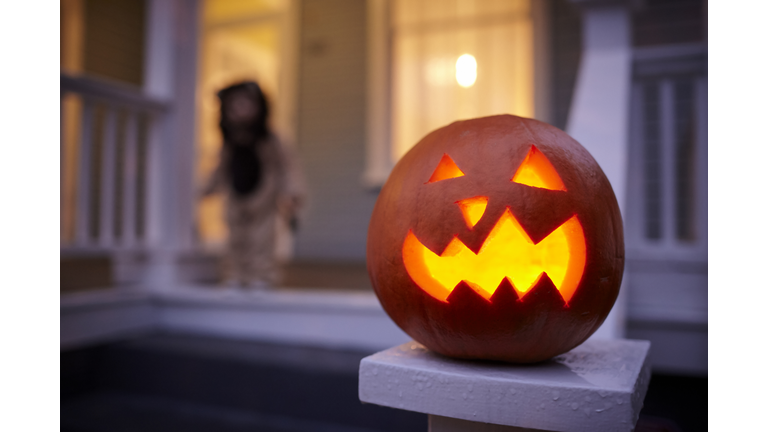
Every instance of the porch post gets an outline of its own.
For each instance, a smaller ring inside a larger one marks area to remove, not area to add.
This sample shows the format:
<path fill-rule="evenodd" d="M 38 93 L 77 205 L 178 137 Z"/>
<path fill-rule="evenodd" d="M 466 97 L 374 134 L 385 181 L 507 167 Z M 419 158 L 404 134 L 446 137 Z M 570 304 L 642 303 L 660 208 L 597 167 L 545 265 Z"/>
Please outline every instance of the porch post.
<path fill-rule="evenodd" d="M 148 254 L 146 271 L 142 279 L 153 289 L 166 289 L 179 281 L 179 259 L 181 254 L 193 247 L 194 211 L 195 100 L 199 22 L 199 2 L 195 0 L 149 0 L 147 4 L 147 28 L 145 48 L 144 92 L 148 95 L 169 100 L 172 108 L 165 116 L 153 119 L 148 128 L 146 234 Z"/>
<path fill-rule="evenodd" d="M 593 155 L 611 183 L 623 217 L 626 215 L 627 159 L 629 140 L 629 119 L 632 51 L 630 0 L 570 0 L 580 8 L 582 13 L 582 56 L 566 131 Z M 624 335 L 626 308 L 626 283 L 623 283 L 622 289 L 614 307 L 604 323 L 593 337 L 600 338 L 616 338 Z"/>

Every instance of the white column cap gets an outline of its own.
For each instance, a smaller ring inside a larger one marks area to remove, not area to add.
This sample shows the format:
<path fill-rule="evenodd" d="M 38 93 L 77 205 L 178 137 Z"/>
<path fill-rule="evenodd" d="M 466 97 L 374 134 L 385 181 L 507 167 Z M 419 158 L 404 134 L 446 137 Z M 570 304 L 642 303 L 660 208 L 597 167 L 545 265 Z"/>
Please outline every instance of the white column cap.
<path fill-rule="evenodd" d="M 406 410 L 478 422 L 555 431 L 593 431 L 597 430 L 630 431 L 634 429 L 650 379 L 650 365 L 648 359 L 650 342 L 627 340 L 592 340 L 554 359 L 534 365 L 516 365 L 492 362 L 456 360 L 437 355 L 416 342 L 410 342 L 372 355 L 361 360 L 359 375 L 359 396 L 361 401 Z"/>

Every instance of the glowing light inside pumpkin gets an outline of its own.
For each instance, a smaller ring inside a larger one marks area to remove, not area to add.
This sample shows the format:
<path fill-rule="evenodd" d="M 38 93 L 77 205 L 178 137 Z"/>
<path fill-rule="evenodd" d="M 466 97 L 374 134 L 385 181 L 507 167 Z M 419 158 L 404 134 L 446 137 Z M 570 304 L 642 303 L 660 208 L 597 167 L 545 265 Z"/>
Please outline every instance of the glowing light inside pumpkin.
<path fill-rule="evenodd" d="M 447 154 L 444 154 L 439 163 L 427 183 L 432 183 L 443 180 L 464 176 L 464 174 Z"/>
<path fill-rule="evenodd" d="M 565 191 L 566 189 L 560 177 L 550 162 L 536 147 L 532 145 L 525 159 L 516 172 L 512 180 L 514 182 L 534 187 L 555 190 Z"/>
<path fill-rule="evenodd" d="M 466 223 L 469 228 L 473 228 L 482 217 L 487 206 L 488 198 L 481 196 L 476 197 L 458 201 L 456 204 L 460 207 Z"/>
<path fill-rule="evenodd" d="M 471 87 L 475 83 L 477 76 L 477 63 L 475 57 L 469 54 L 463 54 L 456 60 L 456 80 L 460 86 L 466 88 Z"/>
<path fill-rule="evenodd" d="M 407 235 L 402 250 L 406 270 L 419 287 L 435 298 L 445 302 L 457 284 L 462 280 L 488 301 L 506 276 L 522 300 L 545 271 L 567 304 L 571 299 L 582 277 L 586 261 L 586 249 L 584 233 L 581 224 L 575 215 L 537 244 L 533 242 L 508 208 L 497 222 L 476 255 L 465 244 L 455 237 L 439 256 L 423 245 L 410 230 Z"/>

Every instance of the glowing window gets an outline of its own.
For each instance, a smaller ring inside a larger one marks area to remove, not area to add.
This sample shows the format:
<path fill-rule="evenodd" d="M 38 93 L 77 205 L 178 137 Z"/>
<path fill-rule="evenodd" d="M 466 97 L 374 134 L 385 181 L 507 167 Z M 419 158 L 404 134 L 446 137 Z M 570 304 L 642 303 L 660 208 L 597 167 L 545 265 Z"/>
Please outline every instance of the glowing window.
<path fill-rule="evenodd" d="M 391 103 L 392 141 L 390 147 L 392 160 L 396 162 L 416 143 L 430 131 L 458 120 L 500 114 L 511 114 L 534 118 L 534 52 L 533 19 L 530 0 L 454 2 L 422 0 L 392 0 L 391 5 L 391 50 Z"/>

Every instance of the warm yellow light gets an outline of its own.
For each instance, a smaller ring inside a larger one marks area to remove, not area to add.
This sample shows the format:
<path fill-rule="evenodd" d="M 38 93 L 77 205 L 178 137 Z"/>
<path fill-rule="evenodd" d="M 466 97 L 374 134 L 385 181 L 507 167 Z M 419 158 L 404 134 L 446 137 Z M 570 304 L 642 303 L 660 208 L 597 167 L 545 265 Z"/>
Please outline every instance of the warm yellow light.
<path fill-rule="evenodd" d="M 477 255 L 455 237 L 439 256 L 423 245 L 410 230 L 407 235 L 403 247 L 403 259 L 407 271 L 416 284 L 437 299 L 445 302 L 457 284 L 463 280 L 485 299 L 489 300 L 505 276 L 509 280 L 521 299 L 534 286 L 545 271 L 567 304 L 582 278 L 586 260 L 586 248 L 583 228 L 575 215 L 537 244 L 533 242 L 508 208 L 486 239 Z"/>
<path fill-rule="evenodd" d="M 460 86 L 466 88 L 471 87 L 475 83 L 477 76 L 477 63 L 475 57 L 469 54 L 463 54 L 456 60 L 456 80 Z"/>
<path fill-rule="evenodd" d="M 532 145 L 524 161 L 520 166 L 512 179 L 513 182 L 544 189 L 565 191 L 566 189 L 560 177 L 550 162 L 536 147 Z"/>
<path fill-rule="evenodd" d="M 459 201 L 456 204 L 460 207 L 466 223 L 469 228 L 473 228 L 482 217 L 487 206 L 488 201 L 487 197 L 480 196 L 471 198 Z"/>
<path fill-rule="evenodd" d="M 454 161 L 445 153 L 427 183 L 432 183 L 443 180 L 464 176 L 464 174 L 458 167 Z"/>

